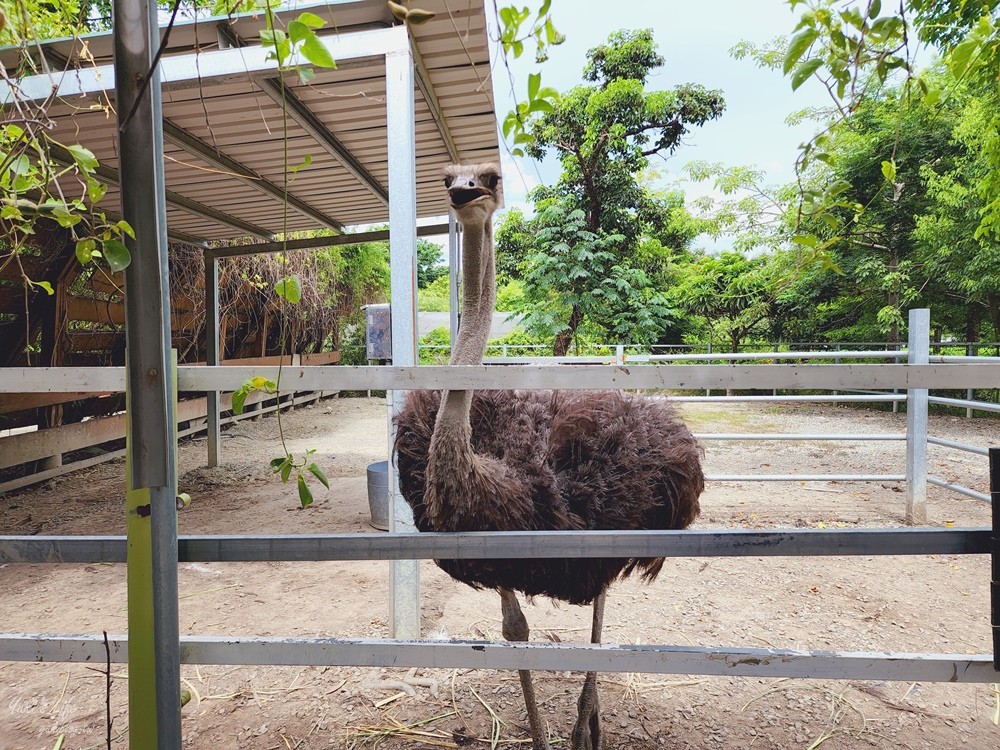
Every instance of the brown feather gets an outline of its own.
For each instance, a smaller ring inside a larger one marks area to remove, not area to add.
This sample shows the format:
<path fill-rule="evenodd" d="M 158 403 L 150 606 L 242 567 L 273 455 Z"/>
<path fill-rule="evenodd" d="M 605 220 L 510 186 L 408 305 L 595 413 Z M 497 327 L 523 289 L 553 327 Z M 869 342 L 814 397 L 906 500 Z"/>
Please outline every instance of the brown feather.
<path fill-rule="evenodd" d="M 689 525 L 699 513 L 699 496 L 705 486 L 698 445 L 671 405 L 662 400 L 611 391 L 476 391 L 471 406 L 472 446 L 479 463 L 476 471 L 457 481 L 473 482 L 452 505 L 429 508 L 425 502 L 428 454 L 441 395 L 435 391 L 412 392 L 398 417 L 395 447 L 402 493 L 413 510 L 416 524 L 420 531 L 539 530 L 602 530 L 681 529 Z M 615 580 L 637 571 L 648 581 L 657 577 L 664 558 L 590 559 L 563 559 L 436 561 L 439 566 L 455 578 L 477 588 L 509 588 L 530 596 L 543 595 L 577 604 L 590 602 Z"/>

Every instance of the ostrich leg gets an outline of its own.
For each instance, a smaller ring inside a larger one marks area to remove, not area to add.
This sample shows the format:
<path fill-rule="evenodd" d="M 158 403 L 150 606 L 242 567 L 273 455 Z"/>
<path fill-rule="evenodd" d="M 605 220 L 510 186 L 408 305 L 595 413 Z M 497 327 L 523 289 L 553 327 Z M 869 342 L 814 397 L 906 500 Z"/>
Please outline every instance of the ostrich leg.
<path fill-rule="evenodd" d="M 587 672 L 584 687 L 578 702 L 578 717 L 571 736 L 571 750 L 602 750 L 603 745 L 600 725 L 599 704 L 597 688 L 597 672 Z M 593 602 L 593 617 L 591 643 L 600 643 L 603 622 L 606 591 L 602 592 Z"/>
<path fill-rule="evenodd" d="M 528 641 L 529 635 L 529 627 L 517 600 L 515 593 L 508 589 L 499 589 L 502 606 L 502 632 L 505 639 L 509 641 Z M 533 750 L 550 750 L 539 715 L 530 670 L 519 670 L 518 672 L 524 697 L 532 739 Z"/>

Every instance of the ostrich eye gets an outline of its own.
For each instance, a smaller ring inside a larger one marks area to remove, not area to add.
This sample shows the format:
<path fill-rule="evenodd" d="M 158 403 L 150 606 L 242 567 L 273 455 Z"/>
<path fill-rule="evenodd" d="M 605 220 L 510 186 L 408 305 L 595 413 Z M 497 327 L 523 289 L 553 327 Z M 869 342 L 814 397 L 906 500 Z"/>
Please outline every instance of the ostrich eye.
<path fill-rule="evenodd" d="M 450 188 L 453 181 L 453 179 L 449 176 L 450 177 L 445 177 L 443 181 L 446 188 Z"/>
<path fill-rule="evenodd" d="M 487 175 L 486 183 L 491 190 L 496 189 L 500 179 L 498 175 L 494 174 Z"/>

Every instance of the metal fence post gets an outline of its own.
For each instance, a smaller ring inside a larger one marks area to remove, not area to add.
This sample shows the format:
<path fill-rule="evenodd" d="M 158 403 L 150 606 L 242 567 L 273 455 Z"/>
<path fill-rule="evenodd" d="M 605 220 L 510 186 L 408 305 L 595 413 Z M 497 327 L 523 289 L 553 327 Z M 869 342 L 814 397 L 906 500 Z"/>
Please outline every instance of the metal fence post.
<path fill-rule="evenodd" d="M 125 270 L 127 294 L 125 298 L 130 445 L 129 491 L 148 493 L 148 502 L 135 510 L 149 526 L 149 578 L 152 627 L 156 750 L 179 750 L 182 744 L 180 710 L 180 657 L 177 578 L 178 543 L 177 538 L 174 378 L 171 368 L 171 336 L 168 280 L 166 211 L 160 74 L 153 64 L 154 46 L 159 44 L 157 5 L 151 0 L 113 0 L 115 79 L 120 162 L 122 214 L 135 231 L 135 239 L 126 240 L 132 254 L 132 262 Z"/>
<path fill-rule="evenodd" d="M 973 343 L 969 343 L 967 347 L 967 356 L 976 356 L 978 353 L 978 346 Z M 968 388 L 966 394 L 966 398 L 970 401 L 974 400 L 975 393 L 975 389 L 971 388 Z M 971 420 L 974 411 L 972 407 L 966 407 L 966 418 Z"/>
<path fill-rule="evenodd" d="M 994 669 L 1000 672 L 1000 448 L 992 447 L 989 451 L 990 473 L 990 486 L 992 514 L 991 560 L 991 617 Z"/>
<path fill-rule="evenodd" d="M 909 526 L 926 524 L 927 463 L 928 402 L 929 394 L 927 389 L 908 389 L 906 405 L 907 446 L 906 457 L 907 492 L 906 497 L 906 522 Z M 908 364 L 925 364 L 929 363 L 930 322 L 929 309 L 924 308 L 909 310 Z"/>
<path fill-rule="evenodd" d="M 221 362 L 220 323 L 219 258 L 209 250 L 204 253 L 205 273 L 205 316 L 206 362 L 207 366 L 218 366 Z M 211 391 L 206 393 L 207 413 L 207 467 L 217 467 L 221 460 L 221 391 Z"/>
<path fill-rule="evenodd" d="M 406 26 L 399 26 L 394 30 L 399 34 L 397 47 L 385 55 L 389 186 L 389 216 L 390 235 L 392 364 L 396 366 L 412 366 L 417 363 L 416 268 L 416 173 L 414 65 Z M 419 562 L 415 560 L 398 560 L 393 562 L 390 584 L 390 624 L 392 637 L 402 639 L 414 639 L 420 636 L 419 585 Z M 412 514 L 399 489 L 398 473 L 392 461 L 390 476 L 390 498 L 389 531 L 394 532 L 415 532 Z M 398 414 L 403 406 L 405 391 L 395 390 L 389 394 L 392 414 Z M 390 457 L 396 430 L 390 427 Z"/>

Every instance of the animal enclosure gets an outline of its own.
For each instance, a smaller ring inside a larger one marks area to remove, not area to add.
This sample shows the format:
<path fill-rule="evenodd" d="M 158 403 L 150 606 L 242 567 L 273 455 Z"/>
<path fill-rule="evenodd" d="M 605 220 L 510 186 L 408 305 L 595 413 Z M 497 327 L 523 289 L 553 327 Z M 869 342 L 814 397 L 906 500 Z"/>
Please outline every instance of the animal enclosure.
<path fill-rule="evenodd" d="M 842 651 L 989 651 L 987 556 L 677 558 L 668 560 L 660 581 L 649 589 L 632 583 L 614 587 L 605 619 L 609 643 L 808 648 Z M 805 748 L 828 730 L 836 733 L 825 747 L 948 747 L 966 737 L 966 747 L 989 747 L 997 741 L 991 686 L 677 675 L 605 673 L 599 683 L 612 747 L 646 750 L 661 746 L 738 748 L 751 747 Z M 380 728 L 387 733 L 381 748 L 413 747 L 419 736 L 392 729 L 394 719 L 406 725 L 453 711 L 452 695 L 461 713 L 415 728 L 442 736 L 425 738 L 457 745 L 453 731 L 489 737 L 491 717 L 471 689 L 499 713 L 503 740 L 524 738 L 516 675 L 500 670 L 420 669 L 416 678 L 437 680 L 437 698 L 426 685 L 408 685 L 406 668 L 185 666 L 182 673 L 199 694 L 183 711 L 185 734 L 196 747 L 234 741 L 253 750 L 305 739 L 300 748 L 346 747 Z M 204 440 L 184 443 L 180 451 L 182 490 L 193 493 L 196 502 L 180 514 L 181 534 L 369 534 L 363 474 L 368 461 L 385 456 L 385 406 L 380 400 L 333 399 L 293 412 L 288 418 L 296 443 L 316 447 L 334 488 L 307 511 L 298 511 L 287 489 L 266 479 L 273 421 L 242 422 L 223 434 L 228 463 L 214 470 L 204 469 Z M 389 636 L 387 563 L 332 562 L 181 563 L 181 632 L 216 634 L 228 640 L 260 634 L 346 637 L 370 642 Z M 713 483 L 706 492 L 699 530 L 796 528 L 817 531 L 903 527 L 904 495 L 878 483 Z M 103 678 L 85 664 L 3 664 L 6 686 L 0 693 L 0 744 L 11 749 L 42 746 L 52 730 L 67 731 L 68 747 L 87 747 L 102 738 Z M 123 631 L 124 566 L 91 564 L 9 565 L 0 570 L 8 622 L 24 632 L 59 624 L 65 632 Z M 31 513 L 40 535 L 121 532 L 121 463 L 94 468 L 74 491 L 65 478 L 56 486 L 10 496 L 0 519 L 5 533 Z M 707 472 L 788 471 L 883 473 L 899 471 L 905 460 L 901 444 L 800 442 L 707 444 Z M 895 431 L 904 416 L 823 405 L 685 404 L 684 416 L 697 432 Z M 421 566 L 424 631 L 427 638 L 499 639 L 497 597 L 453 583 L 426 560 Z M 541 598 L 527 610 L 535 642 L 565 644 L 584 640 L 590 614 L 583 608 L 553 607 Z M 539 698 L 554 736 L 566 733 L 579 681 L 560 670 L 539 674 Z M 990 523 L 986 506 L 931 487 L 929 501 L 930 525 L 982 526 Z M 966 478 L 985 492 L 984 458 L 931 449 L 930 470 L 952 479 Z M 932 433 L 984 445 L 994 432 L 984 421 L 932 416 Z M 124 680 L 116 675 L 111 692 L 116 736 L 124 726 Z"/>

